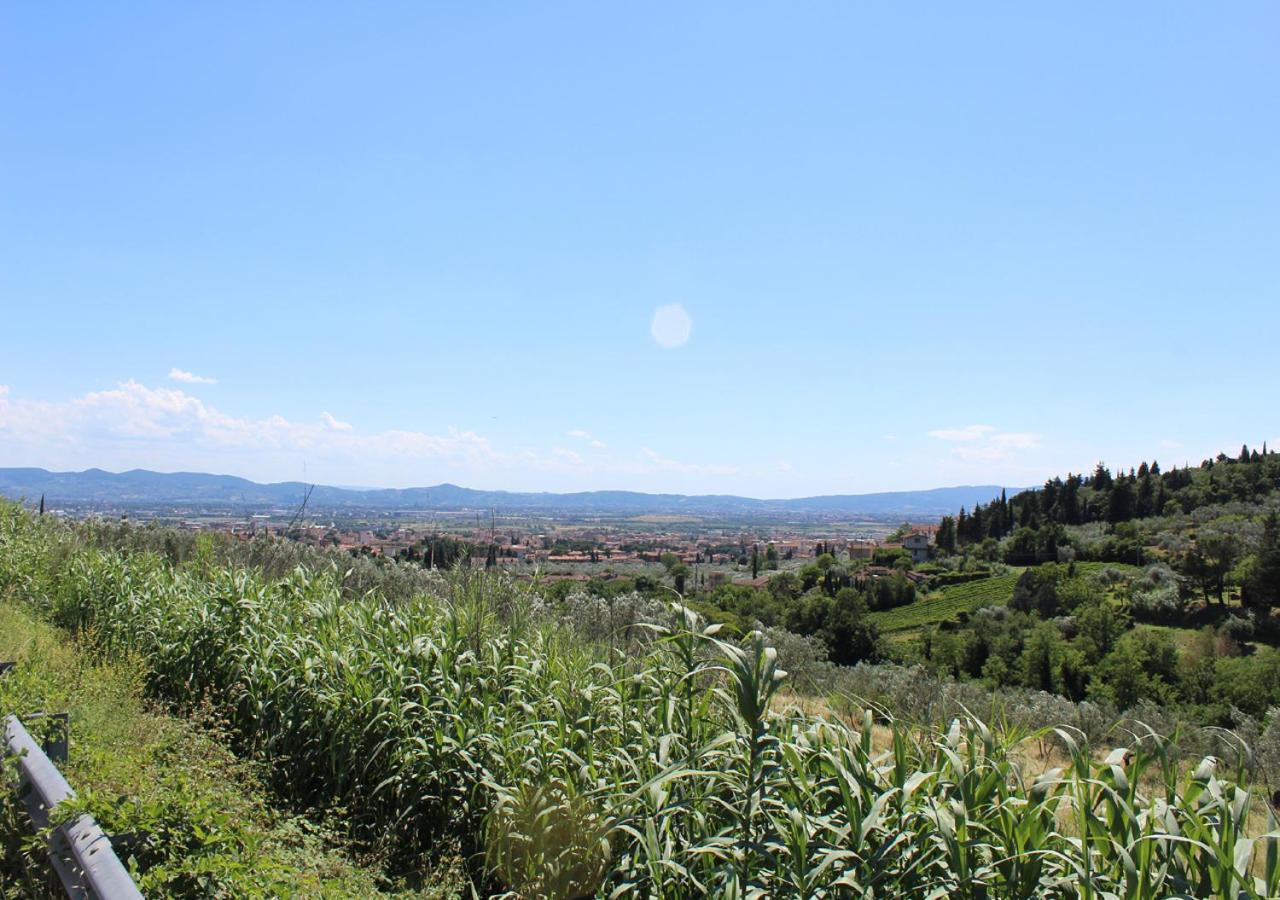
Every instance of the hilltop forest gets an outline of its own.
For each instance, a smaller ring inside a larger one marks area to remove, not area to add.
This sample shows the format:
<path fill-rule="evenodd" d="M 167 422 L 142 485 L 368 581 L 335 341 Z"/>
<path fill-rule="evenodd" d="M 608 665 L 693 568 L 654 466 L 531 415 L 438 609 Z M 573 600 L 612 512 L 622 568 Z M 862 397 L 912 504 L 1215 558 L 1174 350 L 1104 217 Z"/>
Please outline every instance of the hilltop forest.
<path fill-rule="evenodd" d="M 1207 599 L 1211 590 L 1221 603 L 1231 571 L 1254 549 L 1248 524 L 1280 488 L 1280 456 L 1264 448 L 1260 452 L 1243 445 L 1237 457 L 1221 454 L 1194 467 L 1162 471 L 1158 461 L 1114 474 L 1100 462 L 1090 475 L 1069 475 L 1048 480 L 1042 488 L 1026 491 L 1009 498 L 1004 496 L 942 520 L 936 544 L 943 553 L 951 554 L 965 548 L 1010 564 L 1025 565 L 1057 560 L 1062 547 L 1083 558 L 1139 564 L 1186 550 L 1180 561 Z M 1250 581 L 1244 571 L 1235 573 L 1247 604 L 1253 590 L 1262 606 L 1275 602 L 1275 588 Z M 1207 509 L 1219 511 L 1199 529 L 1176 528 L 1179 519 Z M 1144 539 L 1153 535 L 1191 530 L 1193 539 L 1188 542 L 1161 540 L 1156 546 Z M 1107 526 L 1090 530 L 1068 530 L 1073 526 Z"/>

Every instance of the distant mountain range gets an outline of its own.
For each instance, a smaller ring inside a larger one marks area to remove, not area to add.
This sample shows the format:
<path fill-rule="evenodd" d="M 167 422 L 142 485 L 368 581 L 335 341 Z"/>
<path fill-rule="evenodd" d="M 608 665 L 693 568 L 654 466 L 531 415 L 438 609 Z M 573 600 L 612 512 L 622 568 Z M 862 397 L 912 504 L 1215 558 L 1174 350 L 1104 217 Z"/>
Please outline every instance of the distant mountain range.
<path fill-rule="evenodd" d="M 997 498 L 1002 488 L 994 485 L 948 487 L 925 490 L 765 500 L 729 495 L 652 494 L 627 491 L 596 491 L 572 493 L 532 493 L 475 490 L 442 483 L 436 486 L 404 489 L 355 489 L 316 485 L 308 506 L 317 511 L 446 511 L 485 510 L 602 515 L 681 514 L 698 516 L 807 514 L 817 516 L 845 515 L 934 517 Z M 137 469 L 116 474 L 93 468 L 82 472 L 51 472 L 38 468 L 0 468 L 0 495 L 34 501 L 44 494 L 48 507 L 189 507 L 249 512 L 298 507 L 308 486 L 300 482 L 261 484 L 240 477 L 199 473 L 163 473 Z"/>

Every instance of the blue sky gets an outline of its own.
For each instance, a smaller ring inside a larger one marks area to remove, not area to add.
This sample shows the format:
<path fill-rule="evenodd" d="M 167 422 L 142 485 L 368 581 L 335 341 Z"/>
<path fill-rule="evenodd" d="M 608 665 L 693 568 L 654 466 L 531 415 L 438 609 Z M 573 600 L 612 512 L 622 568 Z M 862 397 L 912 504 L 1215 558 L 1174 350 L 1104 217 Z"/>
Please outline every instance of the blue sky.
<path fill-rule="evenodd" d="M 1102 460 L 1125 467 L 1155 455 L 1166 465 L 1279 438 L 1274 348 L 1280 324 L 1280 5 L 1258 4 L 326 4 L 7 4 L 0 34 L 0 465 L 210 470 L 266 479 L 397 486 L 450 481 L 483 488 L 570 490 L 608 487 L 782 496 L 980 483 L 1028 484 Z"/>

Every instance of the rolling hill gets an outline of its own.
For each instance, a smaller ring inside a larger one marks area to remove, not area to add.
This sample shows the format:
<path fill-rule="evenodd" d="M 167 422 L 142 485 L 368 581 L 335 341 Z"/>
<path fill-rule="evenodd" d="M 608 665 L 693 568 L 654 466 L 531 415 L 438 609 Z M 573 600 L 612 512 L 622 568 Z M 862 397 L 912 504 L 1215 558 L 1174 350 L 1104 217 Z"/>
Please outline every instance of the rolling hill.
<path fill-rule="evenodd" d="M 417 510 L 490 510 L 615 515 L 671 514 L 702 515 L 841 515 L 933 517 L 997 497 L 1002 487 L 993 485 L 948 487 L 926 490 L 808 497 L 791 499 L 759 499 L 729 495 L 652 494 L 628 491 L 596 491 L 572 493 L 531 493 L 477 490 L 446 483 L 428 487 L 400 489 L 350 489 L 316 485 L 310 501 L 312 509 L 406 511 Z M 0 468 L 0 496 L 33 500 L 44 495 L 51 506 L 120 506 L 189 505 L 240 510 L 264 507 L 297 506 L 307 487 L 301 482 L 259 483 L 235 476 L 187 472 L 165 473 L 136 469 L 116 474 L 95 468 L 80 472 L 52 472 L 39 468 Z"/>

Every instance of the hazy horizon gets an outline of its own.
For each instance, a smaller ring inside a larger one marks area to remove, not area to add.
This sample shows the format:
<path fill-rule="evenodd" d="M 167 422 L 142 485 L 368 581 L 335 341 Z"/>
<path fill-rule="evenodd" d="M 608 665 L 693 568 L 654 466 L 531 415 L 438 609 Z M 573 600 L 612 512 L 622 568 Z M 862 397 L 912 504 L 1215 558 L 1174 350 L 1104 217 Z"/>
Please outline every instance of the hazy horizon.
<path fill-rule="evenodd" d="M 313 482 L 302 482 L 297 479 L 285 479 L 262 481 L 232 472 L 216 471 L 200 471 L 181 469 L 161 470 L 138 467 L 127 469 L 113 470 L 95 466 L 76 470 L 53 470 L 40 466 L 0 466 L 0 471 L 7 469 L 43 469 L 52 475 L 83 474 L 93 471 L 103 472 L 109 475 L 122 475 L 134 472 L 143 472 L 160 475 L 186 475 L 240 478 L 259 484 L 313 484 L 339 490 L 360 492 L 373 491 L 426 489 L 447 486 L 485 492 L 510 493 L 551 493 L 555 494 L 605 492 L 627 492 L 651 494 L 674 493 L 690 496 L 709 496 L 711 492 L 688 493 L 684 492 L 637 491 L 621 488 L 596 488 L 583 491 L 519 491 L 497 486 L 462 484 L 448 481 L 397 486 L 359 485 Z M 1020 490 L 1037 487 L 1038 485 L 973 484 L 922 485 L 917 487 L 885 491 L 853 492 L 853 495 L 891 493 L 920 493 L 970 488 Z M 745 499 L 766 501 L 803 499 L 816 496 L 843 496 L 830 491 L 810 495 L 778 496 L 727 494 Z"/>

